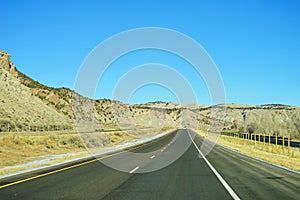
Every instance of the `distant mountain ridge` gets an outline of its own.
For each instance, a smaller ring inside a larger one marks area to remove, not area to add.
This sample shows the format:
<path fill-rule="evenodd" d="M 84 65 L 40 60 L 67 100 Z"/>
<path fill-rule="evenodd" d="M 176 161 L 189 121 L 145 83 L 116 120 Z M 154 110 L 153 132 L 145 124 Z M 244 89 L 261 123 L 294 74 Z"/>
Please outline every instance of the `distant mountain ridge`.
<path fill-rule="evenodd" d="M 300 109 L 292 106 L 277 104 L 268 104 L 255 106 L 232 104 L 208 106 L 200 105 L 182 105 L 170 102 L 167 103 L 159 101 L 133 105 L 124 104 L 118 101 L 106 99 L 93 100 L 82 96 L 67 88 L 55 88 L 46 86 L 32 79 L 18 70 L 10 59 L 10 55 L 3 51 L 0 51 L 0 132 L 13 131 L 21 131 L 56 130 L 75 129 L 74 120 L 98 124 L 106 128 L 129 127 L 127 128 L 159 126 L 170 127 L 177 127 L 188 126 L 193 124 L 195 128 L 207 129 L 211 123 L 218 121 L 224 125 L 224 129 L 241 132 L 253 131 L 263 133 L 268 133 L 280 135 L 286 135 L 290 132 L 294 138 L 299 138 L 300 126 Z M 93 129 L 99 129 L 96 127 L 89 127 Z"/>

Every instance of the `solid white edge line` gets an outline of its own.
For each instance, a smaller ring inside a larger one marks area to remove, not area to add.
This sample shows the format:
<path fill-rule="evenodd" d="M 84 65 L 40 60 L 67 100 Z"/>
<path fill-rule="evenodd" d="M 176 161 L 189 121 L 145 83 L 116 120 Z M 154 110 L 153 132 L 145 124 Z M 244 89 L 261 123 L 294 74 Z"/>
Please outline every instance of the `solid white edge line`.
<path fill-rule="evenodd" d="M 217 171 L 211 164 L 203 154 L 200 150 L 196 144 L 193 140 L 193 139 L 190 135 L 189 133 L 188 133 L 191 140 L 193 144 L 198 151 L 199 153 L 210 168 L 214 173 L 219 180 L 222 184 L 232 197 L 235 200 L 240 200 L 240 198 L 238 196 L 233 190 L 222 177 Z"/>
<path fill-rule="evenodd" d="M 276 167 L 287 171 L 293 173 L 300 175 L 300 171 L 295 171 L 291 169 L 278 165 L 274 164 L 270 162 L 268 162 L 264 160 L 258 158 L 252 157 L 248 155 L 244 154 L 233 149 L 231 149 L 223 145 L 219 144 L 217 144 L 227 150 L 240 155 L 257 161 L 260 162 Z"/>
<path fill-rule="evenodd" d="M 136 167 L 130 171 L 129 172 L 130 174 L 135 172 L 135 171 L 139 169 L 139 166 Z"/>

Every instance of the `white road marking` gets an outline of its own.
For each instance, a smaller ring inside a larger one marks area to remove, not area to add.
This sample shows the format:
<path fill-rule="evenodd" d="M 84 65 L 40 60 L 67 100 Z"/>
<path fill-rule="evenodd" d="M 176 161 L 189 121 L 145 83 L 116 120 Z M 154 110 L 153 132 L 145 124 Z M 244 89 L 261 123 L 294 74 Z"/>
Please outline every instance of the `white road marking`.
<path fill-rule="evenodd" d="M 151 159 L 155 158 L 155 155 L 153 155 L 150 157 Z"/>
<path fill-rule="evenodd" d="M 161 149 L 161 152 L 165 151 L 163 150 L 165 149 Z"/>
<path fill-rule="evenodd" d="M 189 133 L 190 140 L 191 139 L 193 144 L 198 151 L 199 153 L 207 164 L 217 177 L 222 184 L 232 197 L 235 200 L 240 200 L 240 198 L 238 196 L 228 184 L 217 171 L 206 158 L 200 150 L 196 144 L 193 140 L 193 139 L 190 135 Z"/>
<path fill-rule="evenodd" d="M 136 167 L 130 171 L 129 172 L 130 174 L 135 172 L 135 171 L 139 169 L 139 166 Z"/>

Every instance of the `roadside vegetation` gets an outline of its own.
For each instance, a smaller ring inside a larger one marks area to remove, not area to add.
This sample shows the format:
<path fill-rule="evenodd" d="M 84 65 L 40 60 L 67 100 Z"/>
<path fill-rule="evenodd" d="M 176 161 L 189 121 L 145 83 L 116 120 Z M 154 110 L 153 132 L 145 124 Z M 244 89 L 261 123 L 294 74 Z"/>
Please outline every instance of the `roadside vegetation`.
<path fill-rule="evenodd" d="M 300 172 L 300 148 L 295 147 L 291 147 L 260 141 L 251 140 L 249 139 L 226 135 L 219 135 L 217 140 L 217 144 L 224 146 L 237 151 L 246 155 L 256 158 L 278 165 Z M 206 131 L 200 130 L 196 131 L 202 136 L 208 138 Z"/>
<path fill-rule="evenodd" d="M 128 130 L 124 131 L 120 130 L 109 130 L 94 132 L 79 133 L 68 131 L 25 132 L 21 133 L 12 132 L 8 133 L 0 133 L 0 176 L 6 174 L 37 167 L 43 166 L 47 166 L 54 163 L 65 161 L 90 155 L 87 150 L 99 152 L 120 143 L 156 134 L 169 129 L 167 127 L 162 130 L 153 129 L 150 128 L 142 130 Z M 50 158 L 54 157 L 46 162 L 39 163 L 37 161 Z M 34 162 L 36 164 L 26 165 L 26 163 Z"/>

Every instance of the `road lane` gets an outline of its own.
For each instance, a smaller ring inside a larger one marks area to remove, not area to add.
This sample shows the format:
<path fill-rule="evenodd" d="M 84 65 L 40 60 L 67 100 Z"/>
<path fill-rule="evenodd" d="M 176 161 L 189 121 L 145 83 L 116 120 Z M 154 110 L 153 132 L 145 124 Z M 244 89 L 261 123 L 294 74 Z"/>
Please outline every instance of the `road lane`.
<path fill-rule="evenodd" d="M 172 134 L 148 145 L 141 146 L 133 151 L 137 153 L 150 153 L 138 160 L 133 160 L 125 154 L 120 154 L 106 159 L 110 162 L 118 162 L 126 166 L 127 172 L 121 172 L 110 168 L 99 162 L 94 162 L 57 173 L 1 189 L 0 190 L 0 199 L 200 199 L 233 199 L 228 192 L 202 158 L 200 158 L 199 153 L 193 144 L 186 150 L 182 156 L 170 165 L 162 169 L 153 172 L 143 173 L 137 173 L 142 170 L 153 169 L 163 162 L 173 157 L 172 147 L 179 147 L 176 141 L 179 140 L 186 142 L 190 139 L 186 130 L 179 130 L 177 134 Z M 238 154 L 217 145 L 215 147 L 207 157 L 209 161 L 241 199 L 298 199 L 300 189 L 299 184 L 300 176 L 292 173 Z M 197 146 L 201 147 L 203 140 L 201 136 L 196 136 L 194 140 Z M 0 180 L 0 185 L 16 180 L 18 176 L 13 179 Z"/>
<path fill-rule="evenodd" d="M 101 163 L 96 161 L 88 164 L 66 170 L 50 175 L 8 187 L 0 189 L 0 199 L 74 199 L 100 199 L 112 190 L 117 187 L 129 178 L 132 174 L 120 172 L 110 168 Z M 170 140 L 174 137 L 174 134 L 167 135 L 169 136 L 164 137 L 157 142 L 152 142 L 148 145 L 141 146 L 133 151 L 138 152 L 143 151 L 147 152 L 152 150 L 151 149 L 155 150 L 160 148 L 161 144 L 165 145 Z M 43 175 L 41 174 L 51 172 L 51 170 L 44 171 L 46 172 L 40 171 L 34 172 L 19 176 L 0 180 L 0 186 L 22 179 L 25 179 L 29 177 Z"/>
<path fill-rule="evenodd" d="M 300 175 L 285 170 L 259 161 L 235 152 L 215 144 L 214 150 L 208 154 L 207 158 L 211 163 L 219 172 L 221 175 L 235 191 L 241 199 L 270 199 L 274 200 L 291 199 L 299 199 L 300 183 Z M 197 136 L 195 139 L 196 144 L 201 145 L 203 141 L 203 137 Z"/>
<path fill-rule="evenodd" d="M 227 191 L 204 161 L 198 157 L 199 154 L 194 146 L 192 144 L 181 157 L 170 165 L 160 170 L 148 173 L 136 174 L 130 178 L 103 198 L 104 200 L 115 199 L 232 199 Z M 155 157 L 155 162 L 148 163 L 145 167 L 150 168 L 155 167 L 156 163 L 161 163 L 166 157 L 173 156 L 172 148 L 165 148 L 162 154 Z M 191 140 L 185 130 L 179 132 L 179 139 L 183 139 Z"/>

